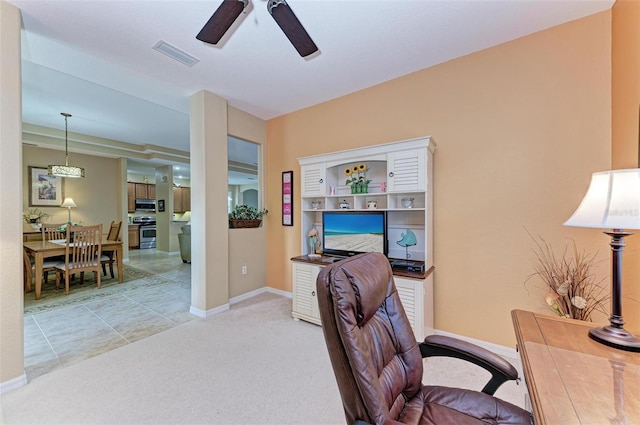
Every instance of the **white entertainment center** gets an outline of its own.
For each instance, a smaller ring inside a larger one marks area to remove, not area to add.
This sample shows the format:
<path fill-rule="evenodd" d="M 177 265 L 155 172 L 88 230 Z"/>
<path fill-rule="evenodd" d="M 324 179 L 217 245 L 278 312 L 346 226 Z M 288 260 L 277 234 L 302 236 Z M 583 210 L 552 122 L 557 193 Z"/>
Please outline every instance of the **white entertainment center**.
<path fill-rule="evenodd" d="M 430 136 L 414 139 L 300 158 L 301 176 L 301 245 L 305 254 L 292 258 L 293 276 L 293 317 L 320 325 L 316 294 L 316 278 L 321 268 L 331 263 L 336 259 L 323 256 L 311 259 L 307 236 L 314 225 L 322 242 L 322 211 L 369 211 L 373 209 L 386 211 L 388 254 L 389 259 L 407 260 L 418 263 L 424 263 L 424 273 L 394 270 L 394 279 L 404 308 L 411 323 L 416 338 L 420 339 L 433 332 L 433 159 L 435 143 Z M 348 178 L 344 171 L 359 164 L 366 164 L 366 179 L 370 181 L 365 193 L 352 193 L 353 189 L 346 182 Z M 415 235 L 414 244 L 407 246 L 397 244 L 408 234 Z"/>

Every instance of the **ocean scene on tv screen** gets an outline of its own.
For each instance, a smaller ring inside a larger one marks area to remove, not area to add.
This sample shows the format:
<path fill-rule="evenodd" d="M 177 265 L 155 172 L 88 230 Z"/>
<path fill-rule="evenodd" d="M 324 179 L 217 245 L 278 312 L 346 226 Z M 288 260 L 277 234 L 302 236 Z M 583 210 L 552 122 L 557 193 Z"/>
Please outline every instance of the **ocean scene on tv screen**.
<path fill-rule="evenodd" d="M 384 253 L 384 219 L 383 215 L 375 214 L 347 214 L 326 215 L 324 219 L 324 245 L 326 249 L 346 251 L 369 252 L 377 252 Z"/>

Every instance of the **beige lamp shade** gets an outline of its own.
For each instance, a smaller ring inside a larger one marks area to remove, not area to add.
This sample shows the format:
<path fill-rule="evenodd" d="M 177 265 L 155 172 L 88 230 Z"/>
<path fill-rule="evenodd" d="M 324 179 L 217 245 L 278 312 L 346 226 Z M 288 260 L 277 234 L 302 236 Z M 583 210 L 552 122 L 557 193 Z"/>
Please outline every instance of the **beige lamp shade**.
<path fill-rule="evenodd" d="M 77 206 L 74 201 L 71 197 L 66 197 L 61 205 L 61 207 L 69 208 L 73 208 L 77 207 Z"/>
<path fill-rule="evenodd" d="M 563 225 L 570 226 L 609 229 L 640 229 L 640 169 L 623 169 L 603 172 L 593 173 L 590 185 L 581 203 L 573 214 Z"/>

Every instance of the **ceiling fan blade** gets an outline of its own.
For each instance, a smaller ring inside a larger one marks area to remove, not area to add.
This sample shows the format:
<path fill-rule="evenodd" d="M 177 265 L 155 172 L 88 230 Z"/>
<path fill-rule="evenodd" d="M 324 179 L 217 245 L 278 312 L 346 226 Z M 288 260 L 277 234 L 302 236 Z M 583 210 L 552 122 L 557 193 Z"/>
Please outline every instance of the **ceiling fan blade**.
<path fill-rule="evenodd" d="M 248 4 L 249 0 L 224 0 L 195 38 L 201 41 L 216 45 L 229 29 Z"/>
<path fill-rule="evenodd" d="M 301 56 L 305 57 L 317 51 L 318 48 L 309 35 L 285 0 L 269 0 L 267 7 L 270 14 Z"/>

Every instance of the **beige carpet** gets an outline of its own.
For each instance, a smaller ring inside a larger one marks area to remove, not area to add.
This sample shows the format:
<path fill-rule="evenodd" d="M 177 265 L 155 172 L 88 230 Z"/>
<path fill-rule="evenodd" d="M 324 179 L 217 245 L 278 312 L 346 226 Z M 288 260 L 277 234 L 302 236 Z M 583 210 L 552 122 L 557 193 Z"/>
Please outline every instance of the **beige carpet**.
<path fill-rule="evenodd" d="M 340 399 L 320 327 L 291 319 L 291 299 L 266 293 L 234 305 L 229 311 L 204 319 L 199 319 L 37 378 L 25 386 L 1 397 L 4 424 L 304 424 L 345 424 Z M 425 362 L 425 383 L 444 381 L 452 385 L 481 387 L 484 379 L 460 361 L 434 358 Z M 513 401 L 520 399 L 520 388 L 510 383 L 500 389 L 498 395 Z"/>
<path fill-rule="evenodd" d="M 66 296 L 64 288 L 64 281 L 61 282 L 60 289 L 55 289 L 55 273 L 50 273 L 48 282 L 43 283 L 40 300 L 35 300 L 35 290 L 24 294 L 24 315 L 30 315 L 66 307 L 73 304 L 84 303 L 110 296 L 167 283 L 167 279 L 124 264 L 123 284 L 118 283 L 117 273 L 112 279 L 107 268 L 107 276 L 102 276 L 100 289 L 98 289 L 92 273 L 86 273 L 84 283 L 81 285 L 78 277 L 70 283 L 70 294 Z"/>

